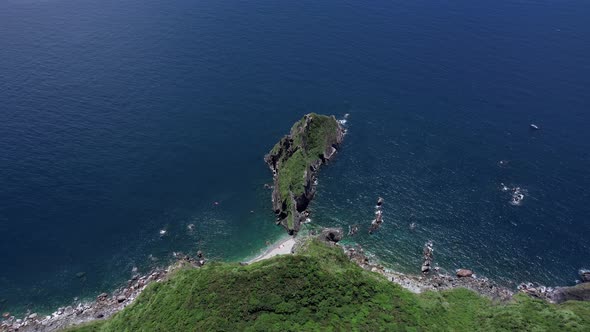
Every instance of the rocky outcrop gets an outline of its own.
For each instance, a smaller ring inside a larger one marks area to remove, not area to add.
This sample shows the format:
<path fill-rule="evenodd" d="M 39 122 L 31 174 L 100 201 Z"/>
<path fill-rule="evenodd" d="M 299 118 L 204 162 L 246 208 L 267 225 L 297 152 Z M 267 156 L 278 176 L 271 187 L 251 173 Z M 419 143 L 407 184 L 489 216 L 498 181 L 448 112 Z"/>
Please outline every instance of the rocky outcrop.
<path fill-rule="evenodd" d="M 556 303 L 560 303 L 571 300 L 580 301 L 590 301 L 590 283 L 586 282 L 587 283 L 582 283 L 575 286 L 569 287 L 559 287 L 555 289 L 551 297 L 551 300 Z"/>
<path fill-rule="evenodd" d="M 323 230 L 322 231 L 319 238 L 323 241 L 325 242 L 332 243 L 336 243 L 340 241 L 343 237 L 343 230 L 340 228 L 327 228 Z"/>
<path fill-rule="evenodd" d="M 369 229 L 369 234 L 371 234 L 380 228 L 383 222 L 383 214 L 382 207 L 384 200 L 381 196 L 377 200 L 377 204 L 375 207 L 375 220 L 374 218 Z"/>
<path fill-rule="evenodd" d="M 582 283 L 590 282 L 590 270 L 583 270 L 583 269 L 579 271 L 580 278 Z"/>
<path fill-rule="evenodd" d="M 421 267 L 421 271 L 423 274 L 427 274 L 430 272 L 432 263 L 434 258 L 433 255 L 434 250 L 433 249 L 433 243 L 432 241 L 428 241 L 424 246 L 423 251 L 423 262 Z"/>
<path fill-rule="evenodd" d="M 385 200 L 381 197 L 380 196 L 377 200 L 377 206 L 379 207 L 383 205 L 384 201 Z"/>
<path fill-rule="evenodd" d="M 273 187 L 272 197 L 273 209 L 277 217 L 277 223 L 283 226 L 291 235 L 299 231 L 301 223 L 307 219 L 308 213 L 307 208 L 316 193 L 317 175 L 321 165 L 325 164 L 333 158 L 344 137 L 345 130 L 333 116 L 325 116 L 312 113 L 305 116 L 292 127 L 290 134 L 282 138 L 264 158 L 266 163 L 273 173 Z"/>

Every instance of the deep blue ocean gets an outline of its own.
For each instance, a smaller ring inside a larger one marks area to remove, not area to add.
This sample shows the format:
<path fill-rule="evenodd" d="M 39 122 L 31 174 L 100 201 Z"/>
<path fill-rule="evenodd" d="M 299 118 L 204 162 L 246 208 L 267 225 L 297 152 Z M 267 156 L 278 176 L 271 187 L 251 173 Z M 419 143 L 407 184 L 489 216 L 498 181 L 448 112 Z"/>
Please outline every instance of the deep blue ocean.
<path fill-rule="evenodd" d="M 210 259 L 235 261 L 254 255 L 285 232 L 274 224 L 269 192 L 262 187 L 272 178 L 262 159 L 265 153 L 304 113 L 349 114 L 347 138 L 336 161 L 321 171 L 317 198 L 311 206 L 313 224 L 324 226 L 362 225 L 356 241 L 390 266 L 403 271 L 418 272 L 423 242 L 435 240 L 435 262 L 447 271 L 464 267 L 508 285 L 527 280 L 552 285 L 574 284 L 578 269 L 590 266 L 590 1 L 561 1 L 383 1 L 78 0 L 4 0 L 0 2 L 0 312 L 48 311 L 71 302 L 74 297 L 89 298 L 117 287 L 130 277 L 133 266 L 143 271 L 170 261 L 175 250 L 193 254 L 201 248 Z M 366 233 L 378 195 L 385 198 L 383 229 L 371 236 Z M 520 207 L 509 204 L 511 193 L 501 191 L 502 185 L 521 188 L 526 195 Z M 539 124 L 543 130 L 531 132 L 529 123 Z"/>

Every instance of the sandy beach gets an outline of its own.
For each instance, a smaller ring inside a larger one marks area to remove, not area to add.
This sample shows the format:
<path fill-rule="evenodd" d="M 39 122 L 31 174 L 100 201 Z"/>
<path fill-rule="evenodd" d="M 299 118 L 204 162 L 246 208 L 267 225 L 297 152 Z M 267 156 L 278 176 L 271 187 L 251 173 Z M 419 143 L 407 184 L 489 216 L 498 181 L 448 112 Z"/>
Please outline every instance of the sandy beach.
<path fill-rule="evenodd" d="M 295 244 L 295 240 L 292 236 L 287 238 L 279 241 L 275 243 L 268 249 L 263 253 L 247 261 L 248 264 L 256 262 L 276 256 L 281 255 L 291 254 L 293 247 Z"/>

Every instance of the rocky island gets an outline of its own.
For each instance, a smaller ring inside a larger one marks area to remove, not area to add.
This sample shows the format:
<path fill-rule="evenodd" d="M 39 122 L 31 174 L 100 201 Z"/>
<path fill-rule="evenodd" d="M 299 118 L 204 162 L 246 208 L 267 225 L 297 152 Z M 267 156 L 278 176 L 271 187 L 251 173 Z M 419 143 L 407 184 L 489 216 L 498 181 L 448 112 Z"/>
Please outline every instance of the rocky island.
<path fill-rule="evenodd" d="M 283 137 L 264 158 L 265 161 L 273 173 L 273 180 L 274 184 L 272 195 L 273 210 L 277 216 L 277 223 L 283 226 L 291 235 L 298 232 L 301 224 L 308 216 L 307 208 L 315 193 L 317 176 L 320 166 L 332 159 L 343 139 L 345 131 L 335 117 L 311 113 L 306 115 L 292 126 L 290 134 Z"/>

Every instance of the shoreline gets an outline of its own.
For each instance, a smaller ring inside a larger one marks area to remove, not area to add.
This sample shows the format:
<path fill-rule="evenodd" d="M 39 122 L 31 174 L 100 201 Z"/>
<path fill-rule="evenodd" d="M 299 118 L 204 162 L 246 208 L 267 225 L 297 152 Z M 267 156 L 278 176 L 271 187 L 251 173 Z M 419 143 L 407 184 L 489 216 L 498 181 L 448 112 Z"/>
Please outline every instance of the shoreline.
<path fill-rule="evenodd" d="M 151 283 L 164 281 L 173 271 L 186 266 L 198 268 L 205 264 L 205 259 L 201 256 L 195 259 L 186 255 L 178 254 L 176 260 L 167 267 L 156 267 L 146 274 L 133 276 L 126 284 L 120 285 L 108 293 L 106 292 L 100 294 L 93 300 L 82 299 L 65 306 L 60 307 L 51 314 L 43 315 L 35 312 L 28 314 L 19 319 L 14 316 L 0 317 L 0 332 L 25 331 L 40 331 L 51 332 L 91 322 L 108 318 L 132 304 L 145 288 Z M 292 254 L 297 240 L 292 236 L 280 238 L 265 248 L 263 252 L 240 263 L 246 265 L 281 255 Z"/>
<path fill-rule="evenodd" d="M 263 252 L 254 257 L 244 261 L 243 264 L 251 264 L 257 262 L 274 257 L 280 255 L 293 254 L 293 248 L 296 242 L 295 238 L 291 236 L 287 236 L 289 237 L 282 238 L 278 240 L 273 243 Z"/>
<path fill-rule="evenodd" d="M 204 264 L 204 258 L 200 257 L 195 259 L 188 256 L 179 254 L 174 262 L 166 267 L 156 267 L 146 274 L 142 275 L 136 274 L 129 280 L 108 293 L 101 293 L 93 300 L 77 300 L 68 305 L 60 307 L 51 314 L 43 315 L 34 312 L 26 315 L 22 318 L 16 318 L 15 316 L 5 317 L 0 321 L 0 332 L 10 332 L 17 331 L 21 332 L 34 331 L 52 332 L 91 322 L 108 318 L 132 304 L 137 297 L 152 283 L 165 281 L 171 273 L 181 268 L 189 266 L 197 268 Z"/>
<path fill-rule="evenodd" d="M 199 268 L 206 263 L 201 253 L 199 258 L 195 259 L 185 255 L 178 255 L 177 260 L 166 268 L 156 268 L 144 275 L 136 275 L 124 285 L 120 286 L 110 293 L 101 293 L 95 300 L 75 302 L 68 306 L 59 308 L 50 315 L 42 316 L 35 313 L 30 314 L 21 319 L 11 316 L 0 321 L 0 332 L 25 331 L 40 331 L 51 332 L 99 320 L 105 320 L 131 304 L 150 283 L 165 281 L 173 271 L 184 267 Z M 413 293 L 421 293 L 429 291 L 440 291 L 458 288 L 465 288 L 471 290 L 480 295 L 501 302 L 509 302 L 516 293 L 523 293 L 553 303 L 551 294 L 536 294 L 521 288 L 513 289 L 499 285 L 494 281 L 484 277 L 463 277 L 437 272 L 425 275 L 398 272 L 384 267 L 383 262 L 378 259 L 370 259 L 359 244 L 342 244 L 334 242 L 330 244 L 341 248 L 350 261 L 356 264 L 363 269 L 383 275 L 388 281 L 396 284 Z M 297 254 L 294 250 L 298 244 L 313 235 L 300 235 L 296 237 L 292 236 L 281 237 L 270 245 L 262 252 L 255 256 L 238 263 L 241 265 L 247 265 L 282 255 Z"/>

